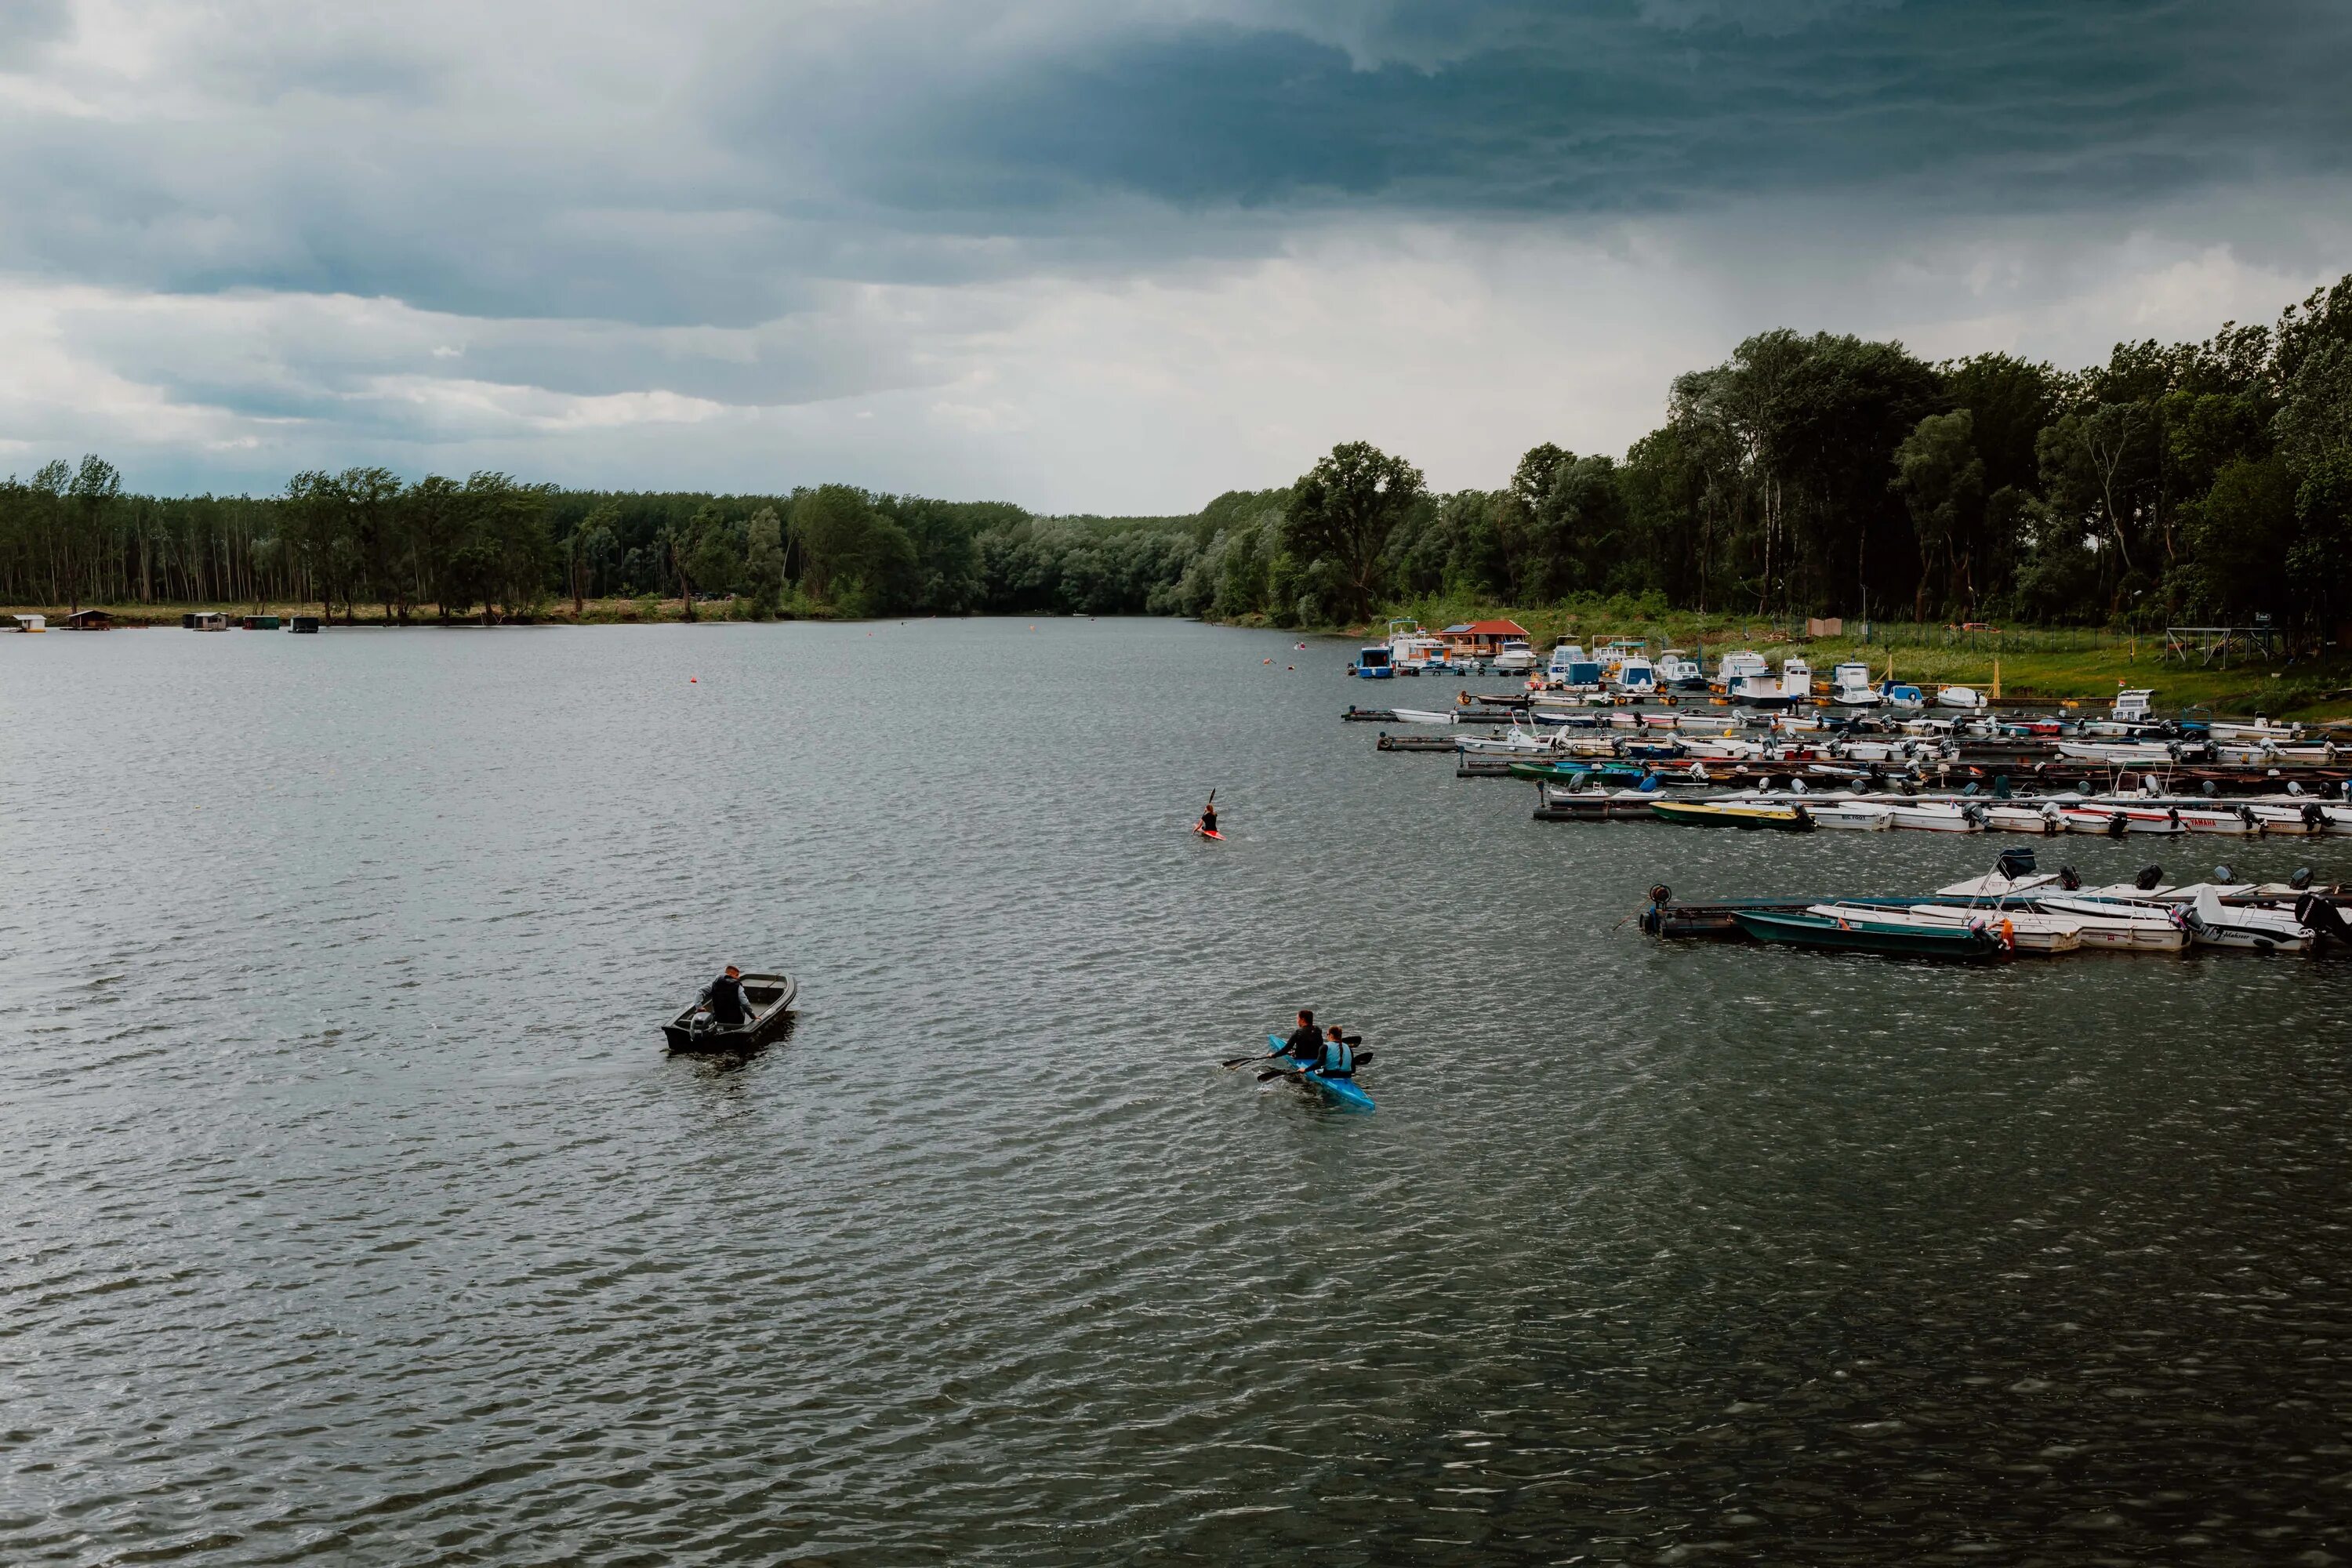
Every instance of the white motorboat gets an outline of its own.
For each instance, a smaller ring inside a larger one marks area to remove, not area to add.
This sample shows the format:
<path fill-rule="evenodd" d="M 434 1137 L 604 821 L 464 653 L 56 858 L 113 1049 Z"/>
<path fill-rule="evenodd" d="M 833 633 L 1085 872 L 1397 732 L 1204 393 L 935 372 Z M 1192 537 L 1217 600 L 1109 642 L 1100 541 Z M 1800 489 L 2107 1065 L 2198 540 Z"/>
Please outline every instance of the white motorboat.
<path fill-rule="evenodd" d="M 1870 679 L 1867 664 L 1855 661 L 1837 665 L 1832 670 L 1829 701 L 1835 705 L 1850 707 L 1874 707 L 1881 704 L 1882 697 Z"/>
<path fill-rule="evenodd" d="M 1708 681 L 1710 689 L 1729 694 L 1740 680 L 1748 677 L 1769 677 L 1769 668 L 1763 657 L 1751 650 L 1740 650 L 1723 654 L 1718 663 L 1716 673 Z"/>
<path fill-rule="evenodd" d="M 1930 831 L 1966 833 L 1983 832 L 1986 826 L 1982 808 L 1978 805 L 1881 797 L 1893 812 L 1893 826 L 1898 828 Z"/>
<path fill-rule="evenodd" d="M 2137 741 L 2061 741 L 2056 749 L 2061 756 L 2069 760 L 2139 765 L 2168 763 L 2178 759 L 2177 748 L 2170 742 Z"/>
<path fill-rule="evenodd" d="M 2058 805 L 2050 801 L 1988 801 L 1984 808 L 1987 827 L 1993 830 L 2054 836 L 2067 831 L 2066 822 Z"/>
<path fill-rule="evenodd" d="M 2201 945 L 2301 952 L 2311 947 L 2315 934 L 2288 912 L 2262 907 L 2225 905 L 2210 886 L 2201 888 L 2189 909 L 2187 922 L 2191 938 Z"/>
<path fill-rule="evenodd" d="M 2051 954 L 2075 951 L 2084 944 L 2083 922 L 2065 916 L 2002 908 L 1975 908 L 1943 905 L 1910 905 L 1906 910 L 1913 918 L 1965 926 L 1980 924 L 2001 938 L 2014 952 Z"/>
<path fill-rule="evenodd" d="M 2095 945 L 2148 952 L 2179 952 L 2187 945 L 2188 934 L 2185 925 L 2170 910 L 2158 906 L 2056 894 L 2036 893 L 2031 899 L 2035 907 L 2081 921 L 2087 942 L 2096 934 Z"/>
<path fill-rule="evenodd" d="M 1989 701 L 1983 694 L 1972 688 L 1956 685 L 1942 685 L 1937 688 L 1935 696 L 1936 706 L 1972 710 L 1983 710 L 1990 706 Z"/>
<path fill-rule="evenodd" d="M 2078 801 L 2059 807 L 2069 833 L 2118 837 L 2126 835 L 2179 835 L 2188 830 L 2176 812 L 2168 807 L 2112 799 Z"/>
<path fill-rule="evenodd" d="M 1878 831 L 1893 826 L 1894 812 L 1892 807 L 1878 802 L 1851 799 L 1808 800 L 1803 803 L 1817 827 L 1827 829 Z"/>
<path fill-rule="evenodd" d="M 1557 686 L 1568 689 L 1587 690 L 1597 689 L 1601 683 L 1601 670 L 1598 662 L 1589 658 L 1581 645 L 1563 642 L 1554 647 L 1546 668 L 1547 679 Z"/>
<path fill-rule="evenodd" d="M 2271 796 L 2243 803 L 2267 833 L 2352 836 L 2352 805 L 2328 804 L 2315 800 Z"/>
<path fill-rule="evenodd" d="M 1658 689 L 1655 668 L 1646 658 L 1635 654 L 1627 656 L 1620 662 L 1612 682 L 1612 689 L 1623 696 L 1653 696 Z"/>
<path fill-rule="evenodd" d="M 1494 655 L 1492 662 L 1496 672 L 1522 673 L 1535 669 L 1538 661 L 1529 643 L 1525 638 L 1506 638 Z"/>
<path fill-rule="evenodd" d="M 1707 684 L 1700 664 L 1685 650 L 1670 648 L 1664 651 L 1656 664 L 1657 681 L 1662 689 L 1677 691 L 1705 691 Z"/>

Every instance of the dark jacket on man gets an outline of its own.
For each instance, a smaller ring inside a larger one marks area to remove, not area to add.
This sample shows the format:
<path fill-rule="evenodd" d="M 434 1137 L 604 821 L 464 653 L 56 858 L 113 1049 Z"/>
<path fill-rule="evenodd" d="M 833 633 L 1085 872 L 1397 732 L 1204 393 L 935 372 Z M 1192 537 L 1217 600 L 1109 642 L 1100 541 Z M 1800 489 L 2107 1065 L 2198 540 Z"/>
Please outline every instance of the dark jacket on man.
<path fill-rule="evenodd" d="M 749 1020 L 751 1008 L 740 980 L 723 974 L 706 988 L 705 1000 L 714 1023 L 722 1027 L 738 1027 Z"/>

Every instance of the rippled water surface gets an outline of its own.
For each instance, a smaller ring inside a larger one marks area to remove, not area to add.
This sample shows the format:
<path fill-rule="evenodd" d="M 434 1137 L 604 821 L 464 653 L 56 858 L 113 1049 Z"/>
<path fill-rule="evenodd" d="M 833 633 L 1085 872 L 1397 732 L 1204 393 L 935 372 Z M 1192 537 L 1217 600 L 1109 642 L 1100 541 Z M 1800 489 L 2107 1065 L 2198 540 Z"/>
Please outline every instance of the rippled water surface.
<path fill-rule="evenodd" d="M 1982 869 L 1997 844 L 1932 834 L 1772 836 L 1530 821 L 1528 785 L 1454 778 L 1447 758 L 1375 754 L 1335 645 L 1168 622 L 1048 622 L 0 637 L 0 1562 L 451 1563 L 1857 1562 L 2272 1563 L 2352 1559 L 2351 961 L 2224 954 L 2085 957 L 1966 972 L 1732 946 L 1659 945 L 1618 924 L 1655 880 L 1689 892 L 1915 890 Z M 803 1012 L 789 1040 L 738 1066 L 666 1058 L 657 1022 L 727 959 L 801 976 Z M 1215 1068 L 1307 1002 L 1367 1036 L 1378 1115 L 1345 1119 Z M 2167 846 L 2157 858 L 2352 879 L 2352 843 Z M 2068 857 L 2102 877 L 2149 858 L 2146 845 L 2065 840 Z M 1213 784 L 1233 841 L 1183 832 Z"/>

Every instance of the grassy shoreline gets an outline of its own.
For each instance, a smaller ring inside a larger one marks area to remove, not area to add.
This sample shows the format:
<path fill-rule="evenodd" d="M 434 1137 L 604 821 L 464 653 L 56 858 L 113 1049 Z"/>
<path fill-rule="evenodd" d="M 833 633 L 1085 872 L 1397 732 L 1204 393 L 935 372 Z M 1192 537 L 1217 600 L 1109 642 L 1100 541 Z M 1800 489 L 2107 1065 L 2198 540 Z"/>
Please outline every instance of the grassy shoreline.
<path fill-rule="evenodd" d="M 413 606 L 405 619 L 386 617 L 381 605 L 361 605 L 349 623 L 339 610 L 326 624 L 374 628 L 451 626 L 646 624 L 683 624 L 688 619 L 679 598 L 588 598 L 576 616 L 570 600 L 551 603 L 527 614 L 486 622 L 480 611 L 443 621 L 431 606 Z M 318 601 L 229 605 L 219 602 L 85 604 L 80 608 L 106 610 L 122 629 L 180 628 L 183 614 L 200 611 L 222 613 L 234 621 L 247 615 L 319 616 Z M 750 598 L 739 596 L 733 599 L 696 604 L 693 619 L 698 622 L 770 620 L 844 620 L 855 618 L 795 597 L 764 618 L 753 616 Z M 68 613 L 66 605 L 0 605 L 0 616 L 32 613 L 47 616 L 52 630 L 60 626 Z"/>
<path fill-rule="evenodd" d="M 2105 706 L 2122 687 L 2151 687 L 2160 713 L 2203 708 L 2221 714 L 2318 720 L 2352 717 L 2352 650 L 2335 649 L 2320 657 L 2263 664 L 2232 658 L 2227 668 L 2166 657 L 2163 635 L 2073 627 L 2019 627 L 1974 632 L 1907 623 L 1874 623 L 1866 643 L 1850 620 L 1846 636 L 1807 637 L 1802 624 L 1765 617 L 1656 612 L 1639 605 L 1519 607 L 1442 603 L 1404 605 L 1396 612 L 1432 628 L 1467 620 L 1508 619 L 1528 629 L 1539 654 L 1564 639 L 1593 648 L 1615 637 L 1644 639 L 1653 656 L 1670 647 L 1701 657 L 1709 667 L 1727 650 L 1753 648 L 1777 666 L 1788 655 L 1800 654 L 1811 663 L 1820 690 L 1836 663 L 1866 661 L 1874 676 L 1919 685 L 1957 684 L 1990 691 L 1997 668 L 2002 697 Z M 1316 631 L 1327 635 L 1367 639 L 1384 631 L 1384 619 Z M 1234 624 L 1267 626 L 1264 617 L 1244 617 Z"/>
<path fill-rule="evenodd" d="M 2188 709 L 2306 719 L 2352 717 L 2352 651 L 2275 664 L 2232 662 L 2226 668 L 2165 658 L 2161 637 L 2090 628 L 2008 628 L 1994 634 L 1895 622 L 1874 625 L 1867 644 L 1857 635 L 1807 638 L 1797 626 L 1759 617 L 1648 612 L 1642 606 L 1521 608 L 1447 604 L 1404 606 L 1428 627 L 1465 619 L 1508 618 L 1527 628 L 1539 651 L 1564 638 L 1593 647 L 1619 636 L 1646 639 L 1653 653 L 1672 646 L 1702 655 L 1710 664 L 1728 648 L 1754 648 L 1774 661 L 1801 651 L 1822 683 L 1834 664 L 1860 658 L 1876 674 L 1919 684 L 1954 683 L 1990 690 L 1998 659 L 2002 697 L 2105 705 L 2120 686 L 2152 687 L 2161 712 Z M 608 598 L 588 600 L 576 616 L 567 600 L 503 624 L 552 626 L 684 623 L 684 604 L 679 599 Z M 184 612 L 206 609 L 230 614 L 315 614 L 316 602 L 231 607 L 218 604 L 90 605 L 109 611 L 122 627 L 178 627 Z M 429 609 L 387 623 L 380 606 L 362 606 L 352 624 L 365 627 L 441 626 Z M 697 604 L 697 622 L 751 621 L 750 600 Z M 786 605 L 774 619 L 851 619 L 804 602 Z M 1381 628 L 1371 625 L 1281 629 L 1325 637 L 1363 638 Z M 0 606 L 0 614 L 43 613 L 56 628 L 66 614 L 61 605 Z M 1218 624 L 1271 628 L 1267 618 L 1251 615 Z M 451 626 L 480 626 L 479 614 L 452 619 Z"/>

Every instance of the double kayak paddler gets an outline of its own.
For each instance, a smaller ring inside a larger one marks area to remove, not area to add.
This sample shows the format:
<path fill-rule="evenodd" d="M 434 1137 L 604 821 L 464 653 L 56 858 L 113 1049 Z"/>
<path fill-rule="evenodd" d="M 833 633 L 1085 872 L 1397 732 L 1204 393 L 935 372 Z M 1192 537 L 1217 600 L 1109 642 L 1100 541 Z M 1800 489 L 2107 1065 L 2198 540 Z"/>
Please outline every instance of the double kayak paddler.
<path fill-rule="evenodd" d="M 1331 1079 L 1351 1079 L 1355 1069 L 1355 1057 L 1351 1041 L 1343 1036 L 1339 1025 L 1329 1025 L 1314 1065 L 1324 1077 Z"/>
<path fill-rule="evenodd" d="M 1302 1066 L 1314 1064 L 1322 1054 L 1322 1036 L 1316 1024 L 1312 1009 L 1300 1009 L 1297 1015 L 1297 1026 L 1286 1038 L 1281 1054 Z"/>

